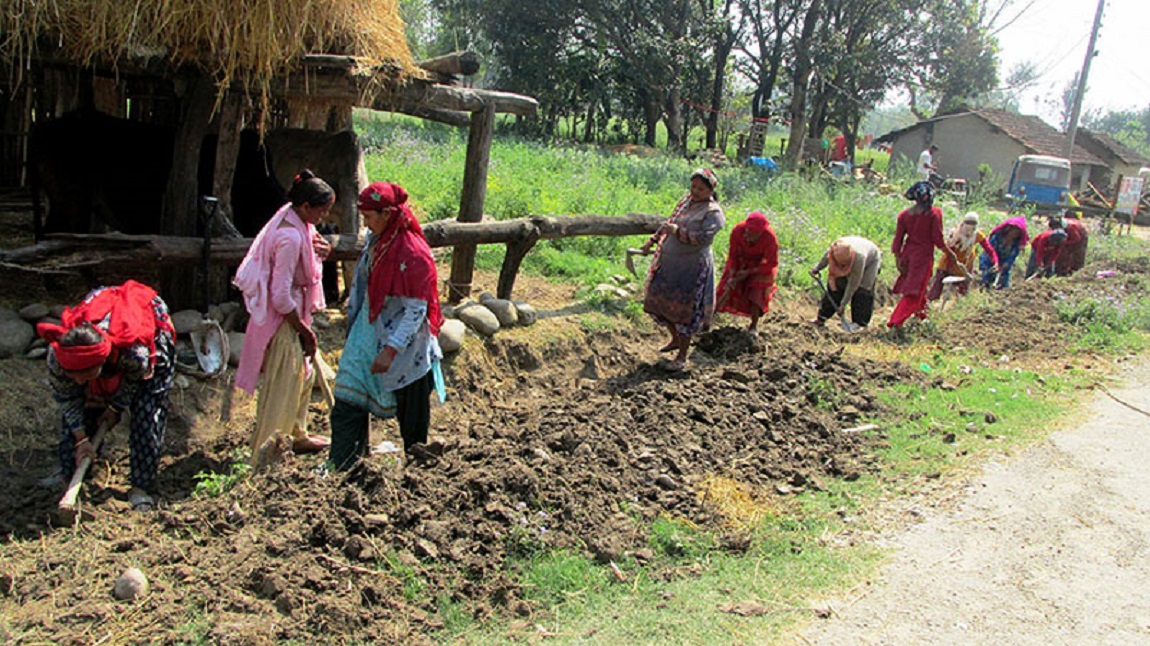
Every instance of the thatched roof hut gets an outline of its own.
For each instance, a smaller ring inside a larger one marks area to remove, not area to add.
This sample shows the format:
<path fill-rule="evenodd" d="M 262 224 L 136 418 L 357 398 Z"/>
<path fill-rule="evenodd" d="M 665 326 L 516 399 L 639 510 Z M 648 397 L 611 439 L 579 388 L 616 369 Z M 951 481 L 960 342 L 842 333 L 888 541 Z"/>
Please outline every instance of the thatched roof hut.
<path fill-rule="evenodd" d="M 536 103 L 528 97 L 449 86 L 462 58 L 436 59 L 424 69 L 412 60 L 395 0 L 147 0 L 6 0 L 0 19 L 0 187 L 42 182 L 33 194 L 48 193 L 50 205 L 45 231 L 125 229 L 124 224 L 167 236 L 201 235 L 201 196 L 216 195 L 226 224 L 254 216 L 244 213 L 236 192 L 252 184 L 237 165 L 251 157 L 241 147 L 245 141 L 284 147 L 274 164 L 263 147 L 260 153 L 265 168 L 272 167 L 271 182 L 283 185 L 302 166 L 310 167 L 334 185 L 338 195 L 351 198 L 365 181 L 351 119 L 353 106 L 400 112 L 471 127 L 476 150 L 469 153 L 460 219 L 477 219 L 481 215 L 493 112 L 532 113 Z M 52 127 L 74 129 L 58 139 L 90 156 L 88 184 L 70 218 L 53 218 L 53 211 L 77 197 L 52 193 L 53 160 L 69 155 L 52 147 L 52 137 L 40 134 Z M 107 119 L 159 129 L 138 136 L 151 148 L 126 158 L 102 159 L 101 149 L 130 150 L 134 135 L 118 135 L 114 143 L 86 139 L 95 128 L 67 124 L 64 116 L 100 114 L 102 130 L 109 130 Z M 138 214 L 114 213 L 116 200 L 108 186 L 153 188 L 157 201 L 142 225 Z M 360 224 L 353 198 L 338 201 L 331 217 L 343 232 L 359 232 Z M 161 181 L 152 174 L 133 176 L 128 164 L 137 164 L 149 154 L 170 157 L 170 164 L 149 163 L 146 172 L 164 166 Z M 331 142 L 316 138 L 324 132 L 341 137 Z M 327 158 L 308 159 L 325 147 Z M 95 220 L 97 229 L 82 228 Z"/>

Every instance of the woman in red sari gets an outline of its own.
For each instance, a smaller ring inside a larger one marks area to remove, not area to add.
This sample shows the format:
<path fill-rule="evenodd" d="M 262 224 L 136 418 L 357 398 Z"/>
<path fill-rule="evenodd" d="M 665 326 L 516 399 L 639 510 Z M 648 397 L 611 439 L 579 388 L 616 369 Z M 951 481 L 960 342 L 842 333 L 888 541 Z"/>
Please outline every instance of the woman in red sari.
<path fill-rule="evenodd" d="M 891 291 L 902 296 L 886 325 L 900 331 L 902 326 L 912 315 L 925 320 L 927 313 L 927 295 L 934 262 L 934 248 L 942 250 L 953 266 L 957 266 L 966 275 L 967 271 L 944 240 L 941 209 L 933 206 L 934 188 L 929 182 L 921 181 L 912 185 L 904 195 L 915 204 L 899 214 L 891 250 L 896 259 L 899 275 Z"/>
<path fill-rule="evenodd" d="M 775 284 L 778 270 L 778 246 L 777 237 L 765 215 L 760 212 L 751 212 L 745 220 L 733 228 L 730 240 L 730 248 L 718 289 L 717 311 L 750 317 L 748 331 L 754 330 L 760 317 L 769 310 L 770 301 L 777 288 Z"/>

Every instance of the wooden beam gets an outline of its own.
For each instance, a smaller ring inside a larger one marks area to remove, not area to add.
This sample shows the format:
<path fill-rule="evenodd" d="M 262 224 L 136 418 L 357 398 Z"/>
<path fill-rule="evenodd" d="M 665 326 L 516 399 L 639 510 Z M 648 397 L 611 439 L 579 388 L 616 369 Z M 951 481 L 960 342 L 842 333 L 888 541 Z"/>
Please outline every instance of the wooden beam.
<path fill-rule="evenodd" d="M 438 122 L 461 128 L 470 126 L 471 118 L 469 113 L 438 109 L 425 107 L 399 106 L 398 112 L 420 118 Z"/>
<path fill-rule="evenodd" d="M 370 107 L 377 110 L 409 113 L 413 110 L 424 108 L 462 112 L 477 112 L 482 110 L 488 105 L 493 105 L 495 112 L 528 116 L 534 114 L 538 107 L 538 102 L 531 97 L 512 93 L 454 87 L 417 81 L 409 83 L 395 93 L 382 92 L 376 95 Z"/>
<path fill-rule="evenodd" d="M 184 265 L 201 261 L 203 238 L 190 236 L 155 236 L 118 234 L 62 234 L 51 234 L 35 245 L 0 251 L 0 263 L 30 267 L 43 262 L 46 269 L 67 269 L 72 267 L 127 262 L 167 265 Z M 560 216 L 535 216 L 513 220 L 467 223 L 451 220 L 443 220 L 425 224 L 423 231 L 431 247 L 443 247 L 464 244 L 505 244 L 530 239 L 540 240 L 580 236 L 621 236 L 650 234 L 655 232 L 666 217 L 652 214 L 631 213 L 619 216 L 594 215 Z M 212 239 L 211 262 L 222 264 L 239 264 L 252 242 L 251 238 L 216 238 Z M 358 258 L 365 240 L 354 235 L 328 235 L 333 247 L 332 260 L 348 260 Z M 69 254 L 79 254 L 73 262 Z"/>
<path fill-rule="evenodd" d="M 463 222 L 477 222 L 482 219 L 486 193 L 487 170 L 493 133 L 495 110 L 494 105 L 488 103 L 482 110 L 472 114 L 458 221 Z M 455 245 L 452 260 L 452 266 L 448 289 L 448 299 L 450 303 L 457 303 L 469 296 L 474 267 L 476 248 L 474 244 Z"/>
<path fill-rule="evenodd" d="M 417 66 L 428 71 L 447 76 L 469 76 L 478 72 L 481 62 L 479 56 L 473 51 L 457 51 L 445 55 L 416 62 Z"/>

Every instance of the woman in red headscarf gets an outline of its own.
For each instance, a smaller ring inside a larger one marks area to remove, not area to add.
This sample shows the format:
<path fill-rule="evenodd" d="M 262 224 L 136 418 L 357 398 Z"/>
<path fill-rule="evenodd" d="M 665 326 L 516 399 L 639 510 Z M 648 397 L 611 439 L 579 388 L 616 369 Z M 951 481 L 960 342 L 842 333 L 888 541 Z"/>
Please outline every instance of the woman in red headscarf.
<path fill-rule="evenodd" d="M 897 263 L 899 275 L 890 291 L 903 296 L 895 307 L 886 325 L 901 334 L 904 323 L 913 315 L 924 320 L 927 315 L 927 296 L 934 263 L 934 249 L 942 250 L 950 263 L 966 274 L 965 267 L 961 265 L 953 250 L 947 245 L 943 234 L 941 209 L 933 205 L 934 189 L 930 182 L 920 181 L 908 188 L 903 197 L 914 202 L 912 206 L 899 213 L 891 249 Z"/>
<path fill-rule="evenodd" d="M 760 212 L 751 212 L 744 221 L 733 228 L 730 239 L 730 246 L 724 270 L 717 290 L 718 296 L 716 311 L 750 317 L 749 330 L 754 330 L 760 317 L 769 310 L 770 299 L 777 290 L 775 283 L 778 269 L 778 244 L 777 237 L 765 215 Z"/>
<path fill-rule="evenodd" d="M 406 451 L 427 441 L 430 419 L 430 395 L 433 389 L 444 399 L 443 377 L 438 365 L 443 356 L 436 338 L 443 320 L 439 305 L 437 272 L 430 248 L 409 205 L 406 190 L 394 183 L 374 182 L 360 193 L 357 205 L 371 234 L 358 261 L 349 297 L 348 315 L 349 333 L 339 364 L 335 390 L 335 403 L 331 412 L 332 440 L 330 452 L 332 467 L 341 470 L 349 469 L 368 449 L 370 414 L 384 419 L 396 416 Z"/>
<path fill-rule="evenodd" d="M 64 310 L 61 324 L 40 323 L 37 328 L 39 335 L 50 343 L 47 361 L 50 382 L 60 409 L 62 424 L 59 453 L 62 476 L 69 478 L 80 461 L 97 455 L 89 437 L 98 425 L 110 428 L 117 424 L 124 410 L 130 410 L 130 483 L 129 500 L 134 510 L 145 511 L 152 509 L 153 501 L 148 492 L 154 485 L 167 418 L 168 393 L 174 376 L 175 334 L 166 305 L 153 289 L 130 279 L 121 286 L 101 288 L 90 293 L 78 306 Z"/>

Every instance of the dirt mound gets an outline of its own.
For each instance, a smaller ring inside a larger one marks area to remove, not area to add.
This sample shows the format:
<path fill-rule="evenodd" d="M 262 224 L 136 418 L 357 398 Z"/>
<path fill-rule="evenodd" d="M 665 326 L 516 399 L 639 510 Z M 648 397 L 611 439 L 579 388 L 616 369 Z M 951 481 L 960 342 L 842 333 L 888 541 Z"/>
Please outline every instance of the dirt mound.
<path fill-rule="evenodd" d="M 433 410 L 432 443 L 404 465 L 393 455 L 374 456 L 347 474 L 324 474 L 316 457 L 293 460 L 246 479 L 221 498 L 193 498 L 196 473 L 225 472 L 250 428 L 253 403 L 232 400 L 226 383 L 196 383 L 175 393 L 159 486 L 164 502 L 155 514 L 130 514 L 125 500 L 127 461 L 123 438 L 99 464 L 83 494 L 90 516 L 75 529 L 52 529 L 46 519 L 60 491 L 36 488 L 35 480 L 55 467 L 52 403 L 42 384 L 42 365 L 17 359 L 0 361 L 0 377 L 12 385 L 3 407 L 11 441 L 0 452 L 0 532 L 9 538 L 0 547 L 0 611 L 8 621 L 0 630 L 24 640 L 70 643 L 122 638 L 139 642 L 205 639 L 214 643 L 264 643 L 282 638 L 397 643 L 429 642 L 441 626 L 441 608 L 450 603 L 479 618 L 496 612 L 529 615 L 533 610 L 515 581 L 515 558 L 560 547 L 608 562 L 629 556 L 640 563 L 652 557 L 648 533 L 654 519 L 665 516 L 719 531 L 728 550 L 746 547 L 739 524 L 710 493 L 716 477 L 739 483 L 765 508 L 778 504 L 780 497 L 874 469 L 872 438 L 843 429 L 888 415 L 876 396 L 877 387 L 900 382 L 927 384 L 921 371 L 844 352 L 844 344 L 895 345 L 871 331 L 850 335 L 771 312 L 756 335 L 726 326 L 699 337 L 686 371 L 668 374 L 654 354 L 665 338 L 618 325 L 607 331 L 574 318 L 543 316 L 536 327 L 510 331 L 484 342 L 471 341 L 446 364 L 451 401 Z M 1090 268 L 1075 278 L 1039 283 L 980 298 L 975 313 L 919 329 L 914 337 L 1021 357 L 1041 354 L 1050 338 L 1068 338 L 1070 324 L 1058 305 L 1145 290 L 1145 276 L 1135 262 L 1102 279 Z M 128 566 L 140 567 L 150 579 L 152 592 L 132 607 L 111 598 L 112 581 Z M 391 422 L 374 424 L 372 440 L 399 439 Z M 343 332 L 338 317 L 320 345 L 336 349 Z M 318 407 L 312 420 L 322 429 L 326 420 Z M 210 617 L 212 628 L 196 625 L 196 617 Z"/>
<path fill-rule="evenodd" d="M 605 562 L 629 556 L 649 559 L 647 532 L 653 519 L 664 514 L 706 527 L 733 527 L 706 496 L 706 479 L 719 475 L 744 484 L 761 499 L 819 486 L 828 478 L 855 477 L 870 464 L 868 440 L 840 429 L 879 410 L 869 382 L 915 379 L 911 372 L 895 364 L 866 363 L 788 336 L 810 334 L 804 326 L 791 326 L 768 338 L 725 327 L 701 337 L 690 370 L 673 375 L 637 358 L 634 340 L 653 348 L 657 339 L 590 333 L 540 345 L 507 336 L 467 350 L 488 361 L 457 361 L 450 375 L 456 402 L 435 410 L 434 442 L 404 467 L 395 457 L 377 456 L 346 474 L 321 475 L 317 460 L 296 460 L 250 478 L 225 497 L 199 499 L 190 497 L 195 472 L 226 470 L 229 450 L 243 441 L 241 432 L 219 432 L 213 442 L 194 442 L 165 459 L 160 487 L 169 502 L 155 514 L 128 514 L 121 488 L 90 482 L 86 506 L 93 514 L 76 529 L 44 532 L 45 552 L 11 560 L 1 589 L 11 622 L 39 638 L 65 642 L 116 624 L 123 608 L 110 597 L 111 582 L 128 565 L 139 567 L 151 578 L 152 593 L 136 607 L 152 620 L 134 627 L 133 640 L 172 640 L 172 627 L 186 623 L 189 607 L 212 613 L 232 636 L 225 641 L 254 643 L 269 638 L 333 635 L 364 641 L 421 641 L 439 627 L 436 609 L 447 598 L 479 617 L 492 612 L 531 612 L 509 574 L 509 558 L 545 548 L 577 549 Z M 0 530 L 18 537 L 40 532 L 59 492 L 33 488 L 32 477 L 49 469 L 54 459 L 47 437 L 41 446 L 7 456 L 24 462 L 0 486 Z M 183 397 L 182 406 L 199 411 L 188 431 L 212 418 L 207 388 L 198 401 Z M 60 590 L 68 590 L 70 610 L 54 605 Z M 112 463 L 122 481 L 123 458 Z"/>

